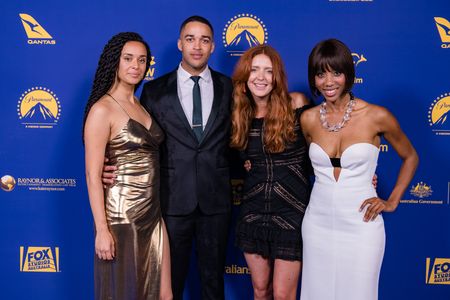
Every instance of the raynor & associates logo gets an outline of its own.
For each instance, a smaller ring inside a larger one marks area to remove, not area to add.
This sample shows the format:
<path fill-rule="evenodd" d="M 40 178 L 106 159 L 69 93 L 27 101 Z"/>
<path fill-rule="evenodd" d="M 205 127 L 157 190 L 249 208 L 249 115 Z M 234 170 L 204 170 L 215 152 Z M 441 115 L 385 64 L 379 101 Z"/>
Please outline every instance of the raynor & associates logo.
<path fill-rule="evenodd" d="M 440 17 L 436 17 L 434 18 L 438 32 L 439 33 L 442 44 L 441 43 L 441 48 L 450 48 L 450 23 L 447 19 Z"/>
<path fill-rule="evenodd" d="M 450 258 L 426 258 L 426 284 L 450 284 Z"/>
<path fill-rule="evenodd" d="M 30 15 L 23 13 L 19 14 L 19 15 L 28 38 L 27 43 L 37 45 L 53 45 L 57 43 L 48 32 Z"/>
<path fill-rule="evenodd" d="M 58 98 L 50 89 L 41 87 L 34 87 L 29 89 L 22 94 L 18 102 L 17 111 L 19 118 L 25 126 L 25 128 L 53 128 L 57 123 L 61 114 L 61 106 Z"/>
<path fill-rule="evenodd" d="M 8 192 L 12 191 L 16 185 L 16 181 L 14 177 L 10 175 L 3 175 L 5 176 L 1 177 L 0 182 L 1 189 Z"/>
<path fill-rule="evenodd" d="M 449 113 L 450 107 L 450 93 L 446 93 L 441 95 L 434 100 L 430 106 L 428 113 L 428 117 L 429 125 L 433 128 L 432 131 L 437 135 L 450 135 L 450 128 L 449 123 L 447 119 Z"/>
<path fill-rule="evenodd" d="M 227 52 L 232 56 L 240 56 L 248 49 L 256 45 L 265 44 L 268 38 L 268 35 L 266 27 L 262 20 L 255 15 L 246 13 L 248 14 L 239 14 L 228 21 L 223 30 L 222 39 Z"/>
<path fill-rule="evenodd" d="M 59 259 L 59 247 L 37 247 L 31 246 L 27 247 L 21 246 L 20 249 L 20 272 L 60 272 Z"/>

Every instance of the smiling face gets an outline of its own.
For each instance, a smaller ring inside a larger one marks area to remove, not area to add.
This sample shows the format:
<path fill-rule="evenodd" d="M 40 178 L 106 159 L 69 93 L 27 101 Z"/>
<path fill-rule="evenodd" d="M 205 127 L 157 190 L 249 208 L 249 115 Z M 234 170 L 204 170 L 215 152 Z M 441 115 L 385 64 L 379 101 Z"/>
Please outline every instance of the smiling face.
<path fill-rule="evenodd" d="M 123 48 L 120 56 L 120 60 L 117 72 L 117 78 L 119 82 L 131 85 L 135 85 L 140 82 L 143 78 L 145 74 L 147 58 L 147 52 L 145 47 L 142 43 L 135 41 L 130 41 L 125 44 Z"/>
<path fill-rule="evenodd" d="M 272 63 L 270 59 L 267 55 L 263 54 L 258 54 L 252 59 L 250 72 L 249 77 L 247 81 L 247 85 L 255 101 L 262 100 L 267 100 L 273 88 L 273 68 Z"/>
<path fill-rule="evenodd" d="M 345 93 L 344 93 L 346 86 L 346 79 L 344 74 L 334 70 L 330 69 L 328 71 L 318 72 L 315 76 L 314 81 L 315 79 L 315 86 L 319 93 L 321 93 L 326 100 L 329 101 L 334 102 L 344 97 Z"/>
<path fill-rule="evenodd" d="M 193 21 L 186 24 L 182 30 L 178 42 L 178 48 L 182 53 L 182 68 L 192 75 L 199 75 L 206 67 L 210 56 L 214 50 L 214 44 L 211 30 L 207 25 L 197 21 Z"/>

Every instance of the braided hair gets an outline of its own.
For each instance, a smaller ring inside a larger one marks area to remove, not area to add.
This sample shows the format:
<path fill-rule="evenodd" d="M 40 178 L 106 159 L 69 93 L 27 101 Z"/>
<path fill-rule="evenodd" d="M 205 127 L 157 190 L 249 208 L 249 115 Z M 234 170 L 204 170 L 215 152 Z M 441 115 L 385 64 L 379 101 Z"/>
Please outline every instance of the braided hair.
<path fill-rule="evenodd" d="M 141 43 L 145 46 L 147 54 L 147 59 L 146 63 L 145 74 L 147 73 L 151 59 L 151 53 L 148 45 L 138 33 L 132 32 L 123 32 L 115 35 L 111 38 L 105 46 L 99 60 L 92 87 L 91 92 L 86 105 L 84 113 L 82 137 L 84 142 L 84 131 L 86 120 L 91 108 L 101 97 L 105 95 L 114 84 L 120 60 L 120 55 L 125 44 L 130 41 L 136 41 Z M 143 81 L 141 80 L 135 87 L 135 91 Z"/>

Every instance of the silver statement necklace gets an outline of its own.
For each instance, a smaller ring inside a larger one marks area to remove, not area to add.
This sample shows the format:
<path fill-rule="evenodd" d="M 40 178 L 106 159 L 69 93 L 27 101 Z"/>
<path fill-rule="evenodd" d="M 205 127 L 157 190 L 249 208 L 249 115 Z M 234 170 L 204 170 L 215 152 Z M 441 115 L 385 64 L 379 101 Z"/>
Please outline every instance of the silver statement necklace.
<path fill-rule="evenodd" d="M 343 118 L 340 123 L 334 124 L 332 125 L 328 123 L 327 118 L 327 114 L 326 101 L 323 101 L 320 108 L 320 120 L 323 128 L 324 128 L 330 132 L 337 132 L 344 127 L 346 123 L 350 120 L 351 116 L 351 114 L 355 105 L 356 101 L 353 94 L 349 91 L 350 99 L 348 103 L 347 103 Z"/>

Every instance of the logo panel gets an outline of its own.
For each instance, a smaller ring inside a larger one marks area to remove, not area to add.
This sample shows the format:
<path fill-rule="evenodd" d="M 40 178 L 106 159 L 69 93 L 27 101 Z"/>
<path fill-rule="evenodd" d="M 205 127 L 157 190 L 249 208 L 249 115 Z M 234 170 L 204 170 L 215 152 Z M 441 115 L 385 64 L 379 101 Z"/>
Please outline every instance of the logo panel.
<path fill-rule="evenodd" d="M 353 53 L 352 54 L 353 62 L 356 70 L 359 64 L 367 62 L 367 60 L 364 56 L 363 54 Z M 354 84 L 362 84 L 363 82 L 363 78 L 361 77 L 356 77 L 355 75 Z"/>
<path fill-rule="evenodd" d="M 434 100 L 430 106 L 428 113 L 428 119 L 430 127 L 432 127 L 432 131 L 437 135 L 450 135 L 450 128 L 448 120 L 448 116 L 450 108 L 450 93 L 445 93 Z"/>
<path fill-rule="evenodd" d="M 57 43 L 48 32 L 30 15 L 24 13 L 20 13 L 19 16 L 28 38 L 27 43 L 30 44 L 38 44 L 53 45 Z"/>
<path fill-rule="evenodd" d="M 405 199 L 400 201 L 401 203 L 412 204 L 419 204 L 440 205 L 445 204 L 445 200 L 431 199 L 427 199 L 433 194 L 433 190 L 431 185 L 426 183 L 422 181 L 421 181 L 412 185 L 409 191 L 410 195 L 412 199 Z M 447 200 L 447 205 L 448 203 L 448 198 Z"/>
<path fill-rule="evenodd" d="M 150 63 L 149 68 L 144 78 L 145 81 L 150 81 L 154 79 L 155 71 L 155 67 L 152 67 L 156 64 L 155 59 L 155 57 L 153 56 L 151 56 L 151 60 Z"/>
<path fill-rule="evenodd" d="M 4 175 L 0 180 L 0 186 L 2 190 L 9 192 L 13 190 L 16 185 L 16 181 L 15 178 L 10 175 Z"/>
<path fill-rule="evenodd" d="M 440 17 L 435 17 L 434 19 L 442 44 L 441 43 L 441 48 L 450 48 L 450 23 L 447 19 Z"/>
<path fill-rule="evenodd" d="M 29 89 L 22 94 L 19 100 L 17 110 L 19 118 L 25 126 L 27 128 L 53 128 L 58 122 L 61 112 L 61 108 L 59 100 L 55 94 L 50 89 L 39 87 L 34 87 Z"/>
<path fill-rule="evenodd" d="M 225 26 L 222 36 L 223 43 L 228 53 L 232 56 L 240 56 L 248 49 L 254 46 L 266 43 L 268 38 L 266 27 L 262 20 L 253 14 L 239 14 L 229 20 Z"/>
<path fill-rule="evenodd" d="M 450 284 L 450 258 L 426 258 L 426 284 Z"/>
<path fill-rule="evenodd" d="M 20 249 L 20 272 L 60 272 L 59 261 L 59 247 L 39 247 L 31 246 L 27 247 L 21 246 Z"/>

